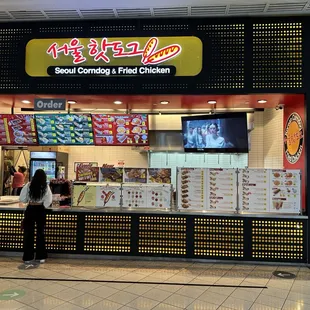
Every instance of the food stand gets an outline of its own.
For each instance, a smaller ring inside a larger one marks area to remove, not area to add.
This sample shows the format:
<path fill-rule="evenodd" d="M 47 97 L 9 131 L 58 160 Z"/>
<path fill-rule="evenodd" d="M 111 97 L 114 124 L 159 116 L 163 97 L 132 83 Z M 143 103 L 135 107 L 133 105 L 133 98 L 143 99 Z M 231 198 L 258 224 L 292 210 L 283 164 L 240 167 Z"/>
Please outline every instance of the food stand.
<path fill-rule="evenodd" d="M 230 93 L 238 98 L 229 108 L 234 109 L 243 103 L 254 109 L 266 108 L 257 101 L 267 94 L 284 94 L 279 103 L 287 97 L 284 118 L 287 124 L 282 138 L 287 156 L 281 171 L 269 170 L 244 170 L 225 167 L 214 169 L 179 167 L 176 209 L 167 208 L 169 201 L 156 201 L 159 193 L 153 187 L 160 188 L 163 196 L 168 197 L 168 185 L 152 185 L 147 181 L 167 178 L 166 172 L 158 174 L 137 165 L 102 175 L 95 185 L 86 180 L 73 185 L 73 204 L 71 209 L 53 209 L 47 216 L 47 248 L 51 253 L 72 254 L 112 255 L 116 257 L 147 257 L 271 262 L 308 263 L 309 240 L 308 235 L 308 217 L 309 203 L 304 200 L 310 183 L 305 180 L 310 172 L 305 149 L 310 139 L 300 127 L 304 120 L 306 129 L 310 119 L 310 109 L 305 109 L 310 91 L 310 63 L 308 58 L 310 46 L 307 42 L 310 25 L 307 19 L 297 17 L 279 18 L 224 19 L 153 19 L 106 21 L 56 22 L 3 24 L 0 42 L 6 45 L 1 58 L 7 65 L 0 69 L 0 93 L 52 96 L 105 95 L 114 95 L 113 100 L 122 94 L 125 102 L 129 96 L 136 95 L 140 112 L 149 104 L 147 112 L 160 114 L 163 106 L 157 107 L 171 94 L 191 95 L 180 99 L 180 113 L 189 113 L 194 106 L 200 112 L 214 113 L 205 99 L 197 103 L 197 97 L 218 94 L 218 99 Z M 131 110 L 126 106 L 125 113 L 113 116 L 110 111 L 105 114 L 70 113 L 51 117 L 37 114 L 28 124 L 27 134 L 20 134 L 20 116 L 11 115 L 6 135 L 0 134 L 1 145 L 33 145 L 50 148 L 63 145 L 82 147 L 141 147 L 149 145 L 148 126 L 143 115 Z M 20 204 L 10 204 L 0 208 L 0 251 L 22 252 L 22 233 L 19 228 L 24 209 Z M 83 69 L 81 64 L 71 70 L 56 67 L 73 67 L 76 61 L 71 52 L 64 54 L 65 48 L 78 43 L 87 63 L 105 73 L 94 75 L 85 70 L 79 76 L 69 73 Z M 107 56 L 110 62 L 96 62 L 94 52 L 87 49 L 88 44 L 97 44 L 98 48 L 102 42 L 120 47 L 121 55 L 109 48 L 107 54 L 100 50 L 99 56 Z M 162 47 L 167 52 L 169 62 L 160 57 L 155 70 L 147 70 L 160 54 Z M 260 98 L 255 97 L 245 103 L 245 94 L 261 94 Z M 297 146 L 297 153 L 287 145 L 292 139 Z M 299 114 L 298 127 L 289 127 Z M 130 74 L 129 66 L 138 71 L 144 74 Z M 283 109 L 282 105 L 270 105 L 270 109 Z M 302 100 L 297 102 L 293 94 L 302 95 Z M 150 93 L 158 96 L 153 103 Z M 301 187 L 298 169 L 302 171 Z M 37 120 L 36 130 L 31 124 Z M 282 127 L 283 121 L 274 125 Z M 155 43 L 155 49 L 147 49 Z M 77 161 L 85 161 L 82 155 Z M 274 129 L 266 128 L 267 134 Z M 112 74 L 113 69 L 121 74 Z M 0 116 L 0 125 L 5 123 Z M 136 178 L 140 183 L 131 183 Z"/>

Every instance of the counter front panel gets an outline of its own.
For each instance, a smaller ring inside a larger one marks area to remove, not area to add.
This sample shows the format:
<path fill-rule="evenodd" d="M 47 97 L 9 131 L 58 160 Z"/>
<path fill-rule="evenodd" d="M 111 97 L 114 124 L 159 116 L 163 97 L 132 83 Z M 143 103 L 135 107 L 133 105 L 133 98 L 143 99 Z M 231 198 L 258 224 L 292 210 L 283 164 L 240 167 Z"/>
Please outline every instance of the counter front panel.
<path fill-rule="evenodd" d="M 47 246 L 49 253 L 136 256 L 149 256 L 206 259 L 250 261 L 307 263 L 307 241 L 308 221 L 307 217 L 283 217 L 279 218 L 269 217 L 207 215 L 179 214 L 181 213 L 152 214 L 123 212 L 115 213 L 105 212 L 107 213 L 76 211 L 49 211 L 47 218 L 47 227 L 46 232 Z M 22 210 L 7 210 L 0 210 L 0 251 L 22 251 L 23 246 L 23 235 L 19 225 L 24 215 Z"/>

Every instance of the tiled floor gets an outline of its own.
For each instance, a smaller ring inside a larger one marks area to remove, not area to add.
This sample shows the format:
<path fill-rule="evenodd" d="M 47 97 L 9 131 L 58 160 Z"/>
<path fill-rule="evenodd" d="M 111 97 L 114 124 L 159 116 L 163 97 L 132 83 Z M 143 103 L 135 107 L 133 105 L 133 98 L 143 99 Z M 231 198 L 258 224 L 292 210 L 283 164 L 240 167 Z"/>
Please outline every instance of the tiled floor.
<path fill-rule="evenodd" d="M 26 293 L 23 297 L 5 301 L 0 299 L 0 309 L 41 310 L 53 309 L 58 310 L 78 310 L 83 309 L 100 310 L 178 310 L 182 309 L 195 310 L 226 310 L 230 309 L 241 310 L 270 310 L 274 309 L 295 310 L 310 309 L 310 269 L 303 267 L 287 267 L 244 265 L 147 261 L 78 260 L 50 259 L 45 265 L 41 265 L 38 269 L 26 270 L 19 270 L 20 260 L 16 258 L 0 258 L 0 277 L 23 278 L 6 280 L 0 278 L 0 293 L 6 290 L 22 290 Z M 276 278 L 271 273 L 277 269 L 283 271 L 288 271 L 297 275 L 296 279 L 290 280 Z M 41 278 L 45 281 L 32 280 L 29 278 Z M 89 282 L 84 280 L 95 280 L 99 282 Z M 112 281 L 124 281 L 124 283 L 117 283 Z M 190 284 L 201 284 L 196 287 Z M 56 279 L 59 281 L 52 281 L 48 279 Z"/>

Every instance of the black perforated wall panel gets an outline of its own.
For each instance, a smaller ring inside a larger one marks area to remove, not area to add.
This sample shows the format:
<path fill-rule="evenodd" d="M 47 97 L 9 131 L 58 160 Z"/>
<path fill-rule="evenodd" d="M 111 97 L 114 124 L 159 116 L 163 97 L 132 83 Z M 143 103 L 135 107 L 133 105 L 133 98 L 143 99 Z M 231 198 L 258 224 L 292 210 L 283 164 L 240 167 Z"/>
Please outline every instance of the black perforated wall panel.
<path fill-rule="evenodd" d="M 233 259 L 244 258 L 244 221 L 240 219 L 222 218 L 207 218 L 201 217 L 199 218 L 195 218 L 194 223 L 194 255 L 198 257 L 228 258 Z"/>
<path fill-rule="evenodd" d="M 253 85 L 254 89 L 269 88 L 301 88 L 303 79 L 302 73 L 303 63 L 302 50 L 303 44 L 302 23 L 294 22 L 279 23 L 273 22 L 267 22 L 263 23 L 253 24 Z"/>
<path fill-rule="evenodd" d="M 47 215 L 46 237 L 48 252 L 55 253 L 130 256 L 147 256 L 227 260 L 277 262 L 303 263 L 307 262 L 308 224 L 307 219 L 281 219 L 227 216 L 167 214 L 117 213 L 80 212 L 54 211 Z M 23 251 L 23 234 L 20 228 L 20 222 L 23 217 L 22 211 L 0 211 L 0 251 Z"/>
<path fill-rule="evenodd" d="M 142 254 L 159 254 L 186 255 L 186 217 L 158 216 L 139 216 L 139 246 L 138 251 Z"/>
<path fill-rule="evenodd" d="M 281 18 L 263 19 L 256 18 L 248 19 L 159 19 L 97 21 L 59 22 L 38 22 L 2 24 L 0 30 L 0 93 L 73 94 L 169 94 L 238 93 L 265 92 L 305 92 L 304 82 L 308 73 L 303 71 L 304 65 L 303 57 L 307 57 L 307 51 L 303 50 L 305 37 L 304 29 L 308 27 L 308 21 L 300 16 L 294 19 Z M 25 72 L 25 48 L 28 41 L 34 38 L 42 38 L 105 37 L 192 36 L 199 37 L 203 43 L 203 67 L 201 73 L 196 76 L 188 77 L 123 77 L 93 78 L 87 77 L 69 78 L 35 78 L 28 76 Z"/>
<path fill-rule="evenodd" d="M 131 216 L 113 215 L 85 215 L 84 246 L 84 252 L 116 253 L 114 254 L 130 253 L 131 221 Z"/>
<path fill-rule="evenodd" d="M 204 66 L 206 73 L 206 75 L 203 82 L 196 85 L 197 89 L 202 91 L 205 89 L 244 89 L 245 73 L 245 25 L 241 23 L 242 24 L 221 24 L 209 25 L 199 24 L 197 27 L 200 36 L 204 38 L 206 48 L 208 52 L 204 60 Z"/>

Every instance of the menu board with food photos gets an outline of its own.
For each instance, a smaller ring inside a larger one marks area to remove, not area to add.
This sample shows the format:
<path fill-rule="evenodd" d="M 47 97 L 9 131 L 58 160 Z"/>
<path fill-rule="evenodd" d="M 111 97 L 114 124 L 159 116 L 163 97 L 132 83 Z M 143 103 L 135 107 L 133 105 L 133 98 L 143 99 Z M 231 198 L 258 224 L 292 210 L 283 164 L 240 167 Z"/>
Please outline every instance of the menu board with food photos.
<path fill-rule="evenodd" d="M 37 127 L 39 144 L 42 145 L 93 145 L 94 143 L 92 127 L 92 120 L 90 115 L 80 114 L 53 114 L 45 115 L 35 115 L 35 118 Z"/>
<path fill-rule="evenodd" d="M 125 183 L 147 183 L 147 169 L 143 168 L 124 168 L 124 172 L 123 181 Z"/>
<path fill-rule="evenodd" d="M 148 145 L 148 116 L 145 114 L 133 114 L 107 115 L 93 114 L 92 116 L 94 132 L 95 142 L 96 145 L 114 145 L 118 146 L 143 145 Z"/>
<path fill-rule="evenodd" d="M 207 210 L 218 211 L 235 211 L 237 207 L 237 176 L 236 169 L 207 169 L 209 179 L 207 183 L 207 193 L 208 197 L 207 202 Z"/>
<path fill-rule="evenodd" d="M 148 171 L 148 183 L 167 184 L 171 184 L 171 169 L 169 168 L 149 168 Z"/>
<path fill-rule="evenodd" d="M 123 181 L 123 168 L 119 167 L 110 167 L 112 168 L 101 167 L 100 170 L 100 182 L 113 182 L 122 183 Z"/>
<path fill-rule="evenodd" d="M 270 196 L 270 174 L 269 170 L 265 169 L 240 169 L 238 177 L 239 177 L 239 210 L 244 213 L 249 212 L 269 212 Z"/>
<path fill-rule="evenodd" d="M 76 171 L 76 181 L 99 182 L 99 167 L 92 167 L 91 164 L 87 165 L 88 164 L 81 164 L 77 166 Z"/>
<path fill-rule="evenodd" d="M 0 145 L 38 145 L 35 123 L 33 115 L 6 115 L 2 114 L 4 115 L 0 115 Z"/>
<path fill-rule="evenodd" d="M 179 210 L 200 211 L 206 210 L 218 212 L 234 212 L 239 208 L 239 212 L 247 213 L 262 213 L 262 212 L 299 214 L 301 210 L 301 177 L 300 170 L 278 170 L 256 169 L 214 169 L 192 168 L 177 168 L 178 187 L 177 194 L 178 199 L 177 204 Z"/>
<path fill-rule="evenodd" d="M 201 211 L 206 210 L 206 181 L 208 176 L 206 169 L 198 168 L 178 168 L 178 189 L 177 193 L 178 195 L 177 204 L 179 210 L 184 210 Z"/>
<path fill-rule="evenodd" d="M 301 174 L 300 170 L 270 170 L 270 180 L 272 188 L 270 207 L 270 212 L 281 213 L 300 213 L 301 209 Z"/>

